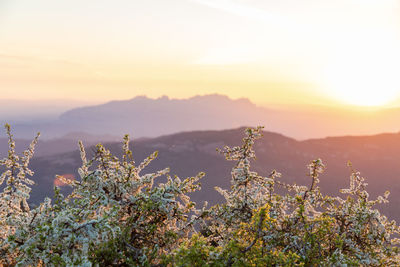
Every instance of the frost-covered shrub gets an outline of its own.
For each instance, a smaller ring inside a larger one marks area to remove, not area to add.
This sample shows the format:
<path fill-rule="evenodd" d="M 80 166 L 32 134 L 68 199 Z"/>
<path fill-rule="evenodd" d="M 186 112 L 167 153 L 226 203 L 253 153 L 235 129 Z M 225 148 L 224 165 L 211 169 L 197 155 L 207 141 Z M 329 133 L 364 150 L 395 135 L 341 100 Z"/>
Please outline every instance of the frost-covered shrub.
<path fill-rule="evenodd" d="M 10 127 L 7 123 L 5 126 L 7 132 L 8 138 L 9 149 L 7 158 L 0 160 L 0 165 L 5 169 L 0 176 L 0 185 L 6 182 L 3 190 L 0 194 L 0 263 L 6 263 L 10 264 L 15 262 L 16 253 L 10 246 L 7 239 L 12 236 L 18 228 L 29 224 L 32 218 L 30 209 L 27 201 L 29 197 L 31 189 L 30 186 L 34 182 L 26 176 L 32 176 L 33 172 L 28 167 L 30 159 L 32 158 L 34 152 L 34 148 L 38 140 L 39 134 L 34 139 L 28 149 L 24 151 L 22 157 L 15 154 L 15 144 L 11 132 Z"/>
<path fill-rule="evenodd" d="M 387 202 L 388 192 L 374 200 L 369 199 L 364 180 L 357 171 L 352 171 L 349 188 L 342 190 L 344 197 L 324 196 L 317 185 L 325 167 L 321 160 L 314 160 L 309 165 L 310 187 L 279 182 L 280 173 L 274 171 L 266 178 L 250 170 L 250 163 L 255 157 L 253 146 L 257 138 L 261 137 L 261 127 L 247 130 L 241 146 L 219 150 L 227 159 L 236 162 L 231 174 L 232 187 L 228 190 L 215 188 L 226 199 L 223 203 L 209 207 L 197 208 L 187 194 L 200 188 L 198 181 L 204 174 L 182 180 L 177 177 L 170 176 L 168 168 L 152 173 L 142 174 L 144 168 L 158 156 L 155 152 L 139 164 L 135 164 L 127 135 L 124 139 L 122 160 L 117 158 L 101 145 L 97 145 L 93 159 L 87 160 L 83 143 L 79 143 L 83 165 L 79 170 L 81 180 L 75 181 L 58 177 L 73 188 L 72 193 L 65 198 L 56 187 L 54 200 L 47 199 L 36 208 L 30 209 L 27 202 L 33 182 L 26 177 L 33 174 L 28 167 L 37 140 L 37 136 L 21 158 L 15 154 L 15 145 L 8 125 L 6 126 L 9 139 L 10 150 L 7 158 L 0 161 L 5 170 L 1 176 L 0 184 L 6 181 L 6 186 L 0 196 L 0 265 L 19 266 L 251 266 L 303 266 L 318 265 L 355 266 L 364 265 L 381 266 L 400 265 L 396 236 L 400 233 L 394 221 L 389 221 L 373 207 L 377 204 Z M 160 176 L 166 177 L 166 183 L 153 183 Z M 276 187 L 287 190 L 286 194 L 276 194 Z"/>
<path fill-rule="evenodd" d="M 256 157 L 253 148 L 254 141 L 261 136 L 261 128 L 247 130 L 242 147 L 225 148 L 222 152 L 228 160 L 237 161 L 232 171 L 232 185 L 230 190 L 216 189 L 225 197 L 225 202 L 210 208 L 202 215 L 203 235 L 207 238 L 199 241 L 196 236 L 187 246 L 177 249 L 174 255 L 169 257 L 170 263 L 191 262 L 193 257 L 188 251 L 197 246 L 202 246 L 201 251 L 211 251 L 203 261 L 213 266 L 218 262 L 223 266 L 267 266 L 271 265 L 286 266 L 300 265 L 309 266 L 358 266 L 362 265 L 375 266 L 396 266 L 400 264 L 397 236 L 400 230 L 394 221 L 390 221 L 373 207 L 377 204 L 388 202 L 389 191 L 375 200 L 369 199 L 364 180 L 357 171 L 352 170 L 349 189 L 340 190 L 346 198 L 322 195 L 318 186 L 319 178 L 325 167 L 320 159 L 314 160 L 309 164 L 310 187 L 283 183 L 279 181 L 280 174 L 274 171 L 267 177 L 263 177 L 250 170 L 250 160 Z M 287 190 L 287 194 L 274 193 L 277 186 Z"/>
<path fill-rule="evenodd" d="M 142 170 L 156 157 L 157 153 L 151 155 L 140 164 L 135 164 L 128 146 L 129 140 L 127 135 L 124 140 L 124 153 L 122 161 L 111 155 L 102 145 L 98 145 L 93 160 L 87 161 L 84 146 L 80 143 L 82 166 L 79 170 L 81 181 L 73 181 L 58 177 L 73 187 L 73 192 L 67 197 L 62 196 L 56 187 L 54 204 L 48 198 L 37 208 L 30 210 L 26 203 L 30 189 L 22 183 L 33 183 L 25 178 L 25 173 L 31 174 L 26 165 L 33 152 L 35 141 L 22 160 L 23 164 L 18 163 L 19 157 L 15 155 L 14 144 L 11 135 L 8 131 L 10 140 L 10 152 L 8 158 L 0 162 L 9 169 L 1 176 L 7 178 L 7 186 L 2 195 L 0 219 L 2 224 L 1 243 L 3 250 L 3 264 L 15 264 L 21 266 L 34 266 L 42 264 L 49 266 L 88 266 L 97 265 L 104 266 L 117 265 L 124 266 L 147 265 L 159 263 L 161 256 L 168 253 L 187 237 L 192 230 L 194 221 L 188 215 L 194 211 L 194 204 L 186 194 L 199 188 L 198 181 L 204 174 L 182 180 L 177 177 L 170 177 L 168 168 L 155 173 L 141 174 Z M 167 182 L 153 186 L 154 180 L 160 176 L 166 176 Z"/>

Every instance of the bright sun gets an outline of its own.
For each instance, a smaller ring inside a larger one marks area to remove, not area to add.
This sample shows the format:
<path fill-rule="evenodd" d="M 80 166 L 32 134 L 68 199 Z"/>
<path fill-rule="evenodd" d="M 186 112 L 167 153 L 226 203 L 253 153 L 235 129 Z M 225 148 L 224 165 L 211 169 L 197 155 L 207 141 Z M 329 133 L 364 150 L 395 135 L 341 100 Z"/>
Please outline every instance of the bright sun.
<path fill-rule="evenodd" d="M 349 104 L 363 106 L 379 106 L 387 104 L 396 100 L 400 94 L 400 77 L 399 75 L 400 67 L 396 52 L 390 49 L 385 51 L 381 49 L 380 53 L 373 53 L 364 47 L 358 46 L 357 48 L 343 50 L 339 53 L 334 61 L 329 64 L 325 70 L 325 83 L 329 90 L 329 94 L 340 101 Z"/>
<path fill-rule="evenodd" d="M 400 88 L 394 76 L 390 76 L 386 73 L 381 73 L 381 70 L 361 65 L 355 66 L 347 65 L 335 70 L 332 74 L 330 85 L 334 97 L 349 104 L 365 106 L 375 106 L 384 105 L 395 100 Z"/>

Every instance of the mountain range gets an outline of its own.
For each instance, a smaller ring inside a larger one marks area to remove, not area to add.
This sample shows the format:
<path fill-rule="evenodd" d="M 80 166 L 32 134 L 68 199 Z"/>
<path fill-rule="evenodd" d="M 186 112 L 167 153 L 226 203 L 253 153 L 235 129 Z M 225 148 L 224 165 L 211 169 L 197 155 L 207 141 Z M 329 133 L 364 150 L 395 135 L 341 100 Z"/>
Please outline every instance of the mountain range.
<path fill-rule="evenodd" d="M 35 133 L 41 131 L 43 139 L 51 139 L 58 138 L 70 132 L 83 132 L 93 135 L 112 135 L 121 136 L 128 133 L 137 138 L 142 137 L 152 137 L 184 131 L 212 129 L 218 130 L 246 125 L 252 126 L 264 121 L 265 109 L 256 106 L 246 99 L 233 100 L 225 96 L 219 95 L 208 95 L 206 96 L 198 96 L 187 99 L 170 99 L 166 96 L 157 99 L 153 99 L 141 96 L 128 100 L 118 101 L 112 101 L 104 104 L 71 109 L 61 114 L 57 119 L 43 123 L 26 123 L 13 125 L 15 135 L 20 138 L 31 138 Z"/>
<path fill-rule="evenodd" d="M 398 132 L 400 128 L 400 108 L 363 108 L 333 107 L 325 106 L 321 102 L 313 106 L 269 107 L 261 107 L 244 98 L 238 99 L 230 99 L 226 95 L 211 95 L 197 96 L 186 99 L 172 99 L 165 96 L 154 99 L 143 96 L 139 96 L 128 100 L 113 101 L 98 105 L 91 105 L 70 109 L 52 119 L 41 120 L 24 120 L 22 114 L 19 118 L 18 123 L 13 123 L 13 132 L 16 137 L 29 140 L 37 131 L 42 133 L 41 140 L 61 139 L 72 132 L 81 132 L 88 135 L 103 136 L 121 136 L 127 133 L 136 138 L 147 137 L 154 137 L 186 131 L 203 130 L 218 130 L 248 126 L 264 125 L 270 131 L 278 132 L 290 137 L 303 140 L 311 138 L 318 138 L 330 136 L 355 135 L 368 135 L 386 132 Z M 6 120 L 0 116 L 0 122 L 6 122 Z M 0 131 L 0 137 L 4 135 L 4 131 Z M 25 113 L 31 113 L 28 109 Z"/>

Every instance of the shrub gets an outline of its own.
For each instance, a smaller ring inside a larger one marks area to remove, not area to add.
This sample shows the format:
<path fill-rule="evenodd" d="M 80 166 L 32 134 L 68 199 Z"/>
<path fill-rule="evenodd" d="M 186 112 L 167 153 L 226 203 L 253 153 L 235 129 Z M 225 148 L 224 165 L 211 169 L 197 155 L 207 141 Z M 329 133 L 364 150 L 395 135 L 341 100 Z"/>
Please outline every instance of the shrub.
<path fill-rule="evenodd" d="M 30 209 L 27 203 L 32 183 L 26 176 L 33 174 L 28 167 L 38 136 L 34 140 L 29 149 L 20 157 L 15 154 L 13 137 L 7 124 L 10 148 L 8 157 L 0 162 L 6 169 L 1 176 L 0 184 L 6 181 L 7 185 L 0 196 L 0 240 L 2 264 L 22 266 L 252 266 L 274 265 L 278 266 L 343 265 L 371 265 L 376 266 L 400 264 L 399 253 L 397 245 L 399 230 L 394 221 L 390 221 L 373 207 L 377 204 L 387 202 L 388 192 L 374 200 L 369 199 L 364 180 L 357 171 L 352 170 L 349 189 L 341 190 L 345 197 L 327 196 L 322 194 L 318 186 L 319 178 L 325 167 L 320 159 L 314 160 L 309 164 L 310 187 L 279 182 L 280 173 L 274 171 L 266 178 L 249 169 L 251 161 L 255 158 L 254 143 L 261 135 L 262 128 L 248 129 L 242 145 L 237 147 L 226 147 L 220 151 L 229 160 L 236 162 L 231 174 L 231 190 L 216 189 L 226 199 L 223 203 L 209 207 L 197 208 L 187 194 L 200 189 L 199 181 L 203 173 L 182 180 L 176 176 L 172 177 L 167 169 L 152 173 L 142 174 L 143 169 L 158 156 L 156 152 L 137 165 L 132 158 L 128 135 L 124 139 L 122 160 L 117 158 L 101 145 L 97 145 L 94 157 L 88 162 L 83 144 L 79 143 L 83 165 L 79 170 L 80 182 L 58 177 L 73 188 L 72 193 L 65 198 L 56 187 L 53 202 L 48 198 L 36 208 Z M 166 183 L 154 183 L 155 179 L 161 176 L 166 176 Z M 285 189 L 285 194 L 276 193 L 277 187 Z"/>

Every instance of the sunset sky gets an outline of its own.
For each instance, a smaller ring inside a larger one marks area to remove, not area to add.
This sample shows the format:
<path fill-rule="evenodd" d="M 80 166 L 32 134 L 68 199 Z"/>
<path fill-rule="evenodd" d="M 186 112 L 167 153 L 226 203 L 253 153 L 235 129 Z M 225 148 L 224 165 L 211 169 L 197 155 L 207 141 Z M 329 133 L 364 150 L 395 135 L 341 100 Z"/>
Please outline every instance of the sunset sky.
<path fill-rule="evenodd" d="M 115 0 L 111 1 L 95 0 L 0 0 L 0 99 L 60 99 L 105 101 L 115 99 L 127 99 L 139 95 L 154 97 L 165 95 L 178 98 L 183 98 L 199 94 L 219 93 L 228 95 L 233 98 L 246 97 L 260 105 L 314 104 L 331 105 L 400 105 L 400 0 L 394 0 L 167 0 Z"/>

